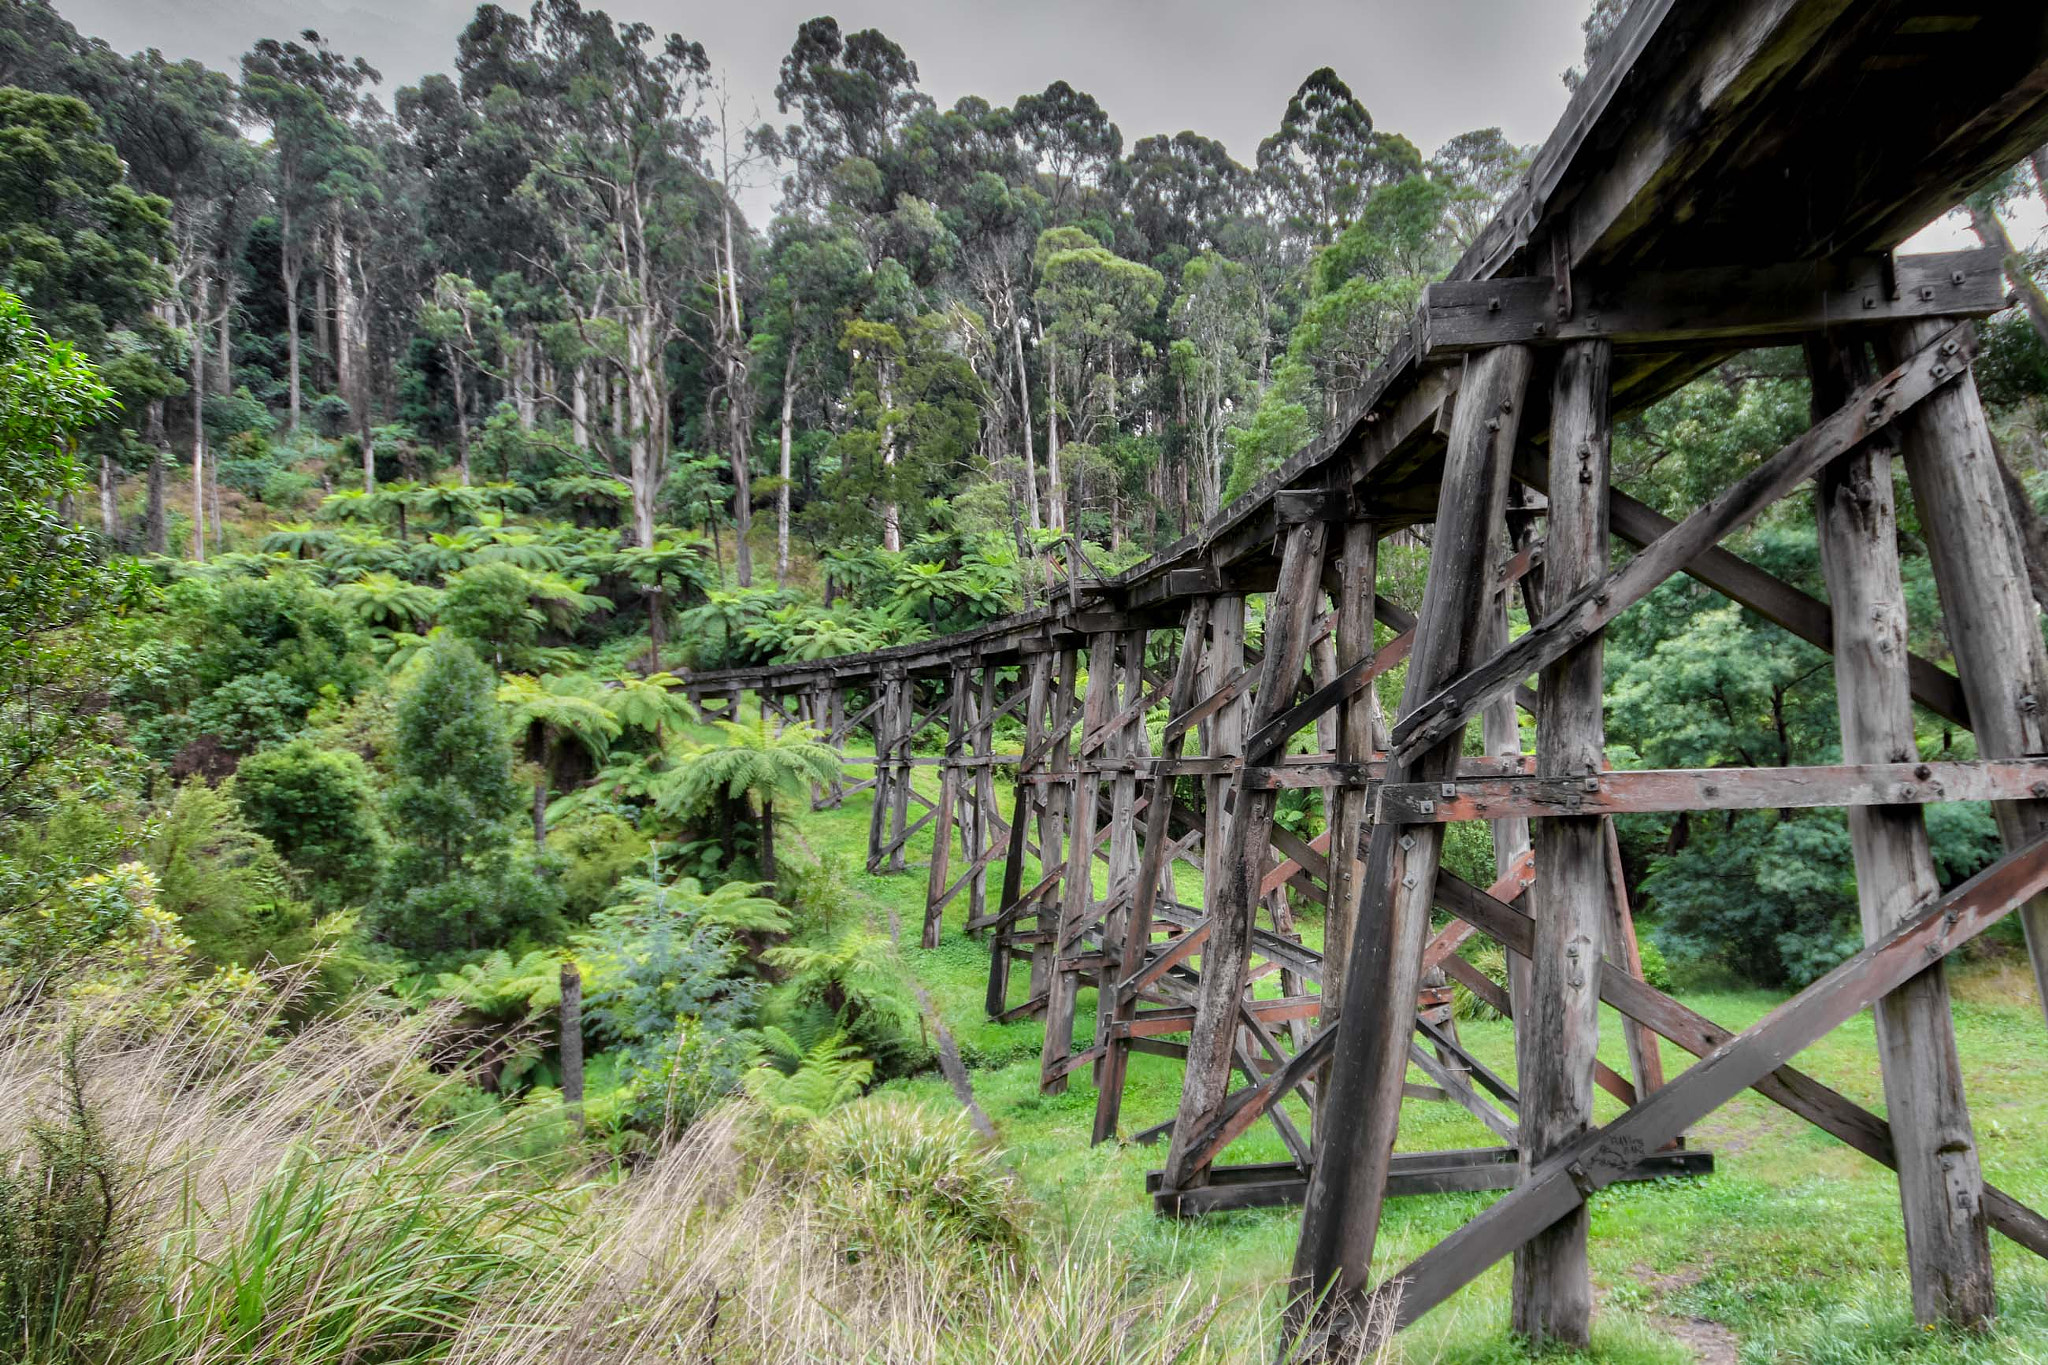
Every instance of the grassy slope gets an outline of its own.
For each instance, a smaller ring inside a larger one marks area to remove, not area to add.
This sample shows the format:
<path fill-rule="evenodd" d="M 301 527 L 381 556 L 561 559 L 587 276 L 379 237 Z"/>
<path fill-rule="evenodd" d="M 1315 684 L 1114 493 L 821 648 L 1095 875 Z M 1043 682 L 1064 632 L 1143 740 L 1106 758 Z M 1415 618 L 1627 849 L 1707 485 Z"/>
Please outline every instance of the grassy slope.
<path fill-rule="evenodd" d="M 1984 1340 L 1921 1332 L 1911 1322 L 1894 1183 L 1888 1172 L 1766 1101 L 1749 1094 L 1711 1117 L 1693 1136 L 1717 1155 L 1717 1174 L 1706 1180 L 1612 1189 L 1594 1203 L 1593 1266 L 1601 1305 L 1593 1359 L 1605 1361 L 1869 1362 L 2048 1362 L 2048 1268 L 1993 1235 L 2003 1305 L 2000 1329 Z M 813 851 L 841 856 L 878 921 L 899 923 L 907 967 L 926 988 L 973 1070 L 974 1088 L 1050 1221 L 1101 1228 L 1147 1274 L 1190 1278 L 1225 1295 L 1230 1313 L 1268 1308 L 1292 1258 L 1296 1210 L 1242 1211 L 1178 1225 L 1152 1217 L 1142 1175 L 1163 1158 L 1163 1148 L 1086 1143 L 1095 1094 L 1083 1072 L 1060 1098 L 1037 1094 L 1040 1023 L 990 1024 L 982 1012 L 987 948 L 963 933 L 964 897 L 952 908 L 938 949 L 918 949 L 930 834 L 912 840 L 909 873 L 871 876 L 862 871 L 870 800 L 860 792 L 835 811 L 797 813 L 796 832 Z M 2041 1067 L 2042 1023 L 2024 972 L 1976 967 L 1958 985 L 1958 1037 L 1988 1176 L 2028 1204 L 2048 1206 L 2048 1068 Z M 1480 1362 L 1522 1358 L 1506 1335 L 1508 1279 L 1504 1261 L 1403 1337 L 1410 1361 Z M 1483 1194 L 1404 1199 L 1390 1205 L 1380 1248 L 1382 1274 L 1406 1262 L 1494 1198 Z M 1801 1066 L 1874 1110 L 1884 1109 L 1867 1012 L 1800 1057 Z M 1486 1145 L 1489 1135 L 1455 1105 L 1409 1103 L 1399 1139 L 1403 1149 Z M 1179 1064 L 1143 1055 L 1132 1058 L 1125 1131 L 1171 1116 L 1178 1096 Z M 1738 1030 L 1763 1016 L 1780 998 L 1761 990 L 1687 994 L 1688 1004 Z M 1505 1076 L 1514 1074 L 1510 1026 L 1499 1022 L 1462 1025 L 1468 1047 Z M 1229 1149 L 1229 1161 L 1283 1159 L 1278 1137 L 1264 1124 Z M 895 1084 L 936 1104 L 955 1103 L 941 1080 L 933 1075 Z M 1625 1070 L 1616 1017 L 1603 1011 L 1602 1056 Z M 1667 1045 L 1666 1071 L 1675 1075 L 1690 1059 Z M 1093 1022 L 1092 990 L 1079 1008 L 1083 1036 Z M 936 795 L 936 776 L 923 769 L 919 787 Z M 1599 1094 L 1602 1121 L 1619 1107 Z"/>

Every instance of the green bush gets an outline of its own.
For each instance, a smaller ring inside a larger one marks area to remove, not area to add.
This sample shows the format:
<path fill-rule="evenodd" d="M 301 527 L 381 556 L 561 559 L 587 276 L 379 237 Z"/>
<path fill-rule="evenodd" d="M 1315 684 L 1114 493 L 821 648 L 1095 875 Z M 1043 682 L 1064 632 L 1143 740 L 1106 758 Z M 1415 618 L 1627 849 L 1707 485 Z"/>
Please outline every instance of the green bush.
<path fill-rule="evenodd" d="M 85 1097 L 76 1047 L 67 1044 L 61 1063 L 62 1116 L 29 1124 L 27 1147 L 0 1160 L 0 1359 L 28 1362 L 88 1356 L 97 1339 L 96 1311 L 108 1293 L 118 1262 L 123 1191 L 117 1162 Z"/>
<path fill-rule="evenodd" d="M 497 562 L 475 565 L 449 577 L 442 603 L 441 620 L 449 631 L 492 653 L 503 668 L 517 665 L 536 642 L 543 619 L 530 602 L 531 581 L 526 573 L 510 563 Z"/>
<path fill-rule="evenodd" d="M 1017 1180 L 997 1151 L 974 1135 L 963 1112 L 939 1118 L 904 1096 L 873 1096 L 836 1109 L 813 1125 L 810 1142 L 811 1172 L 820 1205 L 846 1238 L 848 1255 L 930 1250 L 935 1242 L 962 1245 L 971 1251 L 1006 1256 L 1018 1255 L 1026 1246 L 1027 1204 Z"/>
<path fill-rule="evenodd" d="M 181 786 L 158 825 L 149 849 L 149 864 L 159 877 L 158 905 L 177 916 L 199 955 L 214 964 L 252 966 L 268 960 L 287 963 L 300 959 L 313 948 L 310 909 L 292 894 L 287 866 L 267 838 L 249 828 L 241 809 L 227 793 L 194 780 Z"/>
<path fill-rule="evenodd" d="M 586 920 L 612 898 L 621 879 L 647 858 L 652 845 L 633 823 L 613 811 L 583 809 L 548 831 L 548 849 L 561 856 L 566 864 L 560 878 L 564 913 L 573 920 Z"/>
<path fill-rule="evenodd" d="M 271 508 L 296 508 L 318 485 L 313 478 L 295 469 L 287 467 L 275 467 L 266 474 L 258 492 L 259 499 Z"/>
<path fill-rule="evenodd" d="M 1643 978 L 1647 984 L 1658 990 L 1668 992 L 1674 988 L 1671 970 L 1665 955 L 1657 945 L 1646 937 L 1640 936 L 1638 945 Z"/>
<path fill-rule="evenodd" d="M 461 641 L 441 638 L 428 647 L 397 702 L 392 751 L 396 780 L 383 805 L 394 840 L 373 919 L 381 939 L 403 949 L 429 955 L 475 951 L 510 945 L 521 936 L 559 927 L 560 892 L 536 865 L 529 844 L 515 851 L 512 820 L 523 795 L 514 779 L 512 744 L 503 710 L 495 700 L 496 675 Z"/>
<path fill-rule="evenodd" d="M 264 746 L 284 742 L 300 729 L 314 699 L 288 678 L 274 671 L 232 677 L 192 704 L 186 717 L 191 733 L 215 737 L 229 753 L 246 754 Z"/>
<path fill-rule="evenodd" d="M 237 769 L 233 792 L 253 830 L 267 838 L 304 878 L 315 904 L 329 911 L 360 902 L 369 895 L 382 856 L 382 836 L 372 804 L 370 769 L 356 753 L 324 747 L 303 736 L 283 745 L 262 750 L 245 759 Z"/>

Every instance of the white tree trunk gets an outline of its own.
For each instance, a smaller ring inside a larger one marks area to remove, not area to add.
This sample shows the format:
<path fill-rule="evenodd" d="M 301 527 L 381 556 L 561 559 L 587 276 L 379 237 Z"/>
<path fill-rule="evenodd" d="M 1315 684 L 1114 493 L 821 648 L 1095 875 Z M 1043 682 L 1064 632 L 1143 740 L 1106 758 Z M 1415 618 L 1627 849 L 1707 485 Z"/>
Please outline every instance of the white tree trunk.
<path fill-rule="evenodd" d="M 883 534 L 885 551 L 901 552 L 900 507 L 895 498 L 892 484 L 891 492 L 883 507 Z M 896 463 L 895 452 L 895 437 L 892 418 L 885 417 L 882 438 L 882 461 L 885 470 L 892 473 Z M 893 413 L 893 399 L 886 369 L 882 369 L 880 393 L 884 413 Z"/>
<path fill-rule="evenodd" d="M 1020 424 L 1023 440 L 1025 471 L 1025 496 L 1028 526 L 1035 532 L 1041 529 L 1041 519 L 1027 367 L 1022 341 L 1022 320 L 1021 313 L 1010 328 L 1017 374 L 1018 399 L 1020 406 Z"/>
<path fill-rule="evenodd" d="M 236 295 L 235 278 L 224 262 L 222 272 L 223 293 L 220 313 L 217 320 L 217 337 L 215 371 L 212 377 L 216 392 L 224 396 L 229 395 L 233 387 L 232 367 L 231 316 Z"/>
<path fill-rule="evenodd" d="M 1056 353 L 1049 339 L 1045 341 L 1048 369 L 1048 451 L 1047 527 L 1055 531 L 1064 529 L 1067 524 L 1064 490 L 1059 463 L 1059 437 L 1056 408 L 1057 402 Z"/>
<path fill-rule="evenodd" d="M 99 461 L 99 498 L 103 537 L 112 545 L 118 545 L 120 539 L 116 498 L 116 471 L 111 455 L 102 450 Z"/>
<path fill-rule="evenodd" d="M 788 578 L 791 498 L 791 470 L 794 386 L 798 345 L 796 338 L 792 337 L 786 362 L 782 398 L 778 471 L 780 482 L 777 494 L 777 587 L 785 586 Z"/>
<path fill-rule="evenodd" d="M 572 375 L 572 441 L 577 447 L 587 449 L 591 439 L 587 366 L 579 361 Z"/>
<path fill-rule="evenodd" d="M 288 208 L 282 211 L 282 225 L 285 244 L 281 254 L 280 281 L 285 296 L 289 379 L 289 430 L 296 431 L 300 423 L 302 411 L 302 374 L 299 307 L 299 292 L 302 264 L 291 244 L 291 215 Z"/>
<path fill-rule="evenodd" d="M 193 559 L 201 562 L 205 561 L 207 515 L 206 502 L 206 449 L 203 409 L 205 393 L 205 319 L 208 297 L 208 280 L 202 269 L 194 274 L 194 303 L 191 321 L 190 379 L 189 384 L 192 396 L 192 459 Z"/>

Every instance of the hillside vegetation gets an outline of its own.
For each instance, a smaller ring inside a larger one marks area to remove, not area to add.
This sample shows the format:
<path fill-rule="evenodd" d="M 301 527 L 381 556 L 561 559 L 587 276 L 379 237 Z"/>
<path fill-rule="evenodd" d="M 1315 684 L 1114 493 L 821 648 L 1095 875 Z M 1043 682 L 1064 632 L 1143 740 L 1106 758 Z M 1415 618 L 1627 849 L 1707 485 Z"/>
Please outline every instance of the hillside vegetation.
<path fill-rule="evenodd" d="M 702 45 L 559 0 L 475 11 L 443 73 L 380 98 L 377 72 L 311 33 L 257 43 L 232 74 L 82 36 L 47 0 L 0 0 L 0 1086 L 0 1361 L 50 1365 L 579 1361 L 1195 1362 L 1270 1358 L 1296 1215 L 1283 1209 L 1174 1225 L 1150 1216 L 1142 1146 L 1086 1143 L 1089 1090 L 1038 1094 L 1042 1025 L 983 1017 L 987 948 L 951 919 L 936 950 L 914 947 L 925 879 L 864 874 L 868 798 L 817 811 L 810 798 L 865 755 L 742 704 L 709 720 L 685 699 L 690 671 L 830 657 L 945 636 L 1042 603 L 1069 580 L 1139 564 L 1325 432 L 1525 166 L 1527 151 L 1484 129 L 1424 154 L 1327 68 L 1309 73 L 1248 165 L 1192 130 L 1129 142 L 1095 98 L 1070 86 L 939 109 L 896 40 L 810 19 L 780 65 L 774 119 L 737 121 Z M 1595 1204 L 1602 1361 L 2048 1360 L 2041 1272 L 2007 1258 L 2001 1328 L 1983 1339 L 1916 1334 L 1907 1317 L 1891 1177 L 1748 1099 L 1700 1131 L 1721 1162 L 1709 1181 L 1611 1190 Z M 1651 967 L 1710 1016 L 1739 1027 L 1860 943 L 1849 833 L 1840 811 L 1794 808 L 1618 821 Z M 1826 655 L 1683 577 L 1662 586 L 1606 632 L 1608 753 L 1622 768 L 1834 763 L 1841 739 Z M 1679 517 L 1797 435 L 1810 402 L 1799 355 L 1741 354 L 1617 428 L 1616 481 Z M 2048 1201 L 2048 1078 L 2029 1057 L 2039 1012 L 2010 925 L 1959 962 L 1959 1036 L 1988 1170 L 2023 1201 Z M 1991 318 L 1977 370 L 2017 506 L 2041 546 L 2048 309 Z M 1387 1350 L 1418 1362 L 1513 1360 L 1496 1273 Z M 1749 526 L 1730 548 L 1817 597 L 1825 594 L 1811 509 L 1795 497 Z M 1914 652 L 1950 658 L 1921 530 L 1902 495 L 1899 547 Z M 1982 805 L 1926 810 L 1944 885 L 1984 867 L 1999 841 Z M 1468 1196 L 1402 1202 L 1380 1244 L 1390 1268 L 1480 1206 Z M 1864 1023 L 1815 1048 L 1816 1073 L 1873 1108 L 1882 1102 Z M 1379 591 L 1417 607 L 1431 554 L 1426 526 L 1385 538 Z M 1139 1128 L 1173 1111 L 1175 1065 L 1138 1057 L 1126 1112 Z M 1460 1110 L 1410 1105 L 1403 1143 L 1453 1147 L 1483 1140 Z M 2042 180 L 2025 167 L 1968 208 L 1987 241 Z M 1495 872 L 1484 828 L 1451 830 L 1447 864 L 1483 885 Z M 1462 999 L 1475 1049 L 1511 1075 L 1508 1025 Z M 1277 819 L 1306 838 L 1326 827 L 1319 793 L 1288 790 Z M 1923 756 L 1974 758 L 1971 736 L 1921 713 Z M 943 1036 L 964 1058 L 973 1112 L 934 1070 Z M 749 223 L 740 191 L 774 176 L 773 221 Z M 1622 6 L 1602 0 L 1587 25 L 1589 63 Z M 1279 1155 L 1254 1131 L 1230 1159 Z"/>

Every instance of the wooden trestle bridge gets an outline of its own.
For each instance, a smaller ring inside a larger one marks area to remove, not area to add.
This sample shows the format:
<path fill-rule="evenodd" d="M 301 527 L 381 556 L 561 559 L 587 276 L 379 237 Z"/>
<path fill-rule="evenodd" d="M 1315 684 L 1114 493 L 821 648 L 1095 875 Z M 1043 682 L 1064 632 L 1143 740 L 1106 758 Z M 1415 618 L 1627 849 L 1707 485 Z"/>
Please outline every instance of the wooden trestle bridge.
<path fill-rule="evenodd" d="M 1096 1141 L 1129 1131 L 1120 1105 L 1133 1051 L 1185 1060 L 1178 1113 L 1138 1116 L 1169 1143 L 1153 1194 L 1167 1213 L 1300 1201 L 1296 1323 L 1321 1342 L 1412 1321 L 1501 1258 L 1513 1256 L 1513 1328 L 1537 1340 L 1585 1341 L 1591 1314 L 1586 1201 L 1610 1182 L 1700 1167 L 1685 1129 L 1750 1088 L 1897 1171 L 1915 1311 L 1924 1322 L 1984 1323 L 1994 1312 L 1989 1232 L 2048 1256 L 2048 1219 L 1996 1188 L 1980 1165 L 1957 1056 L 1942 959 L 2010 911 L 2023 914 L 2037 980 L 2048 986 L 2048 661 L 1972 371 L 1975 319 L 2005 306 L 2001 262 L 1989 252 L 1895 255 L 1898 244 L 2048 138 L 2048 6 L 1940 0 L 1638 0 L 1520 184 L 1330 434 L 1183 542 L 1126 574 L 1069 583 L 1057 603 L 944 639 L 812 663 L 692 675 L 693 694 L 875 738 L 874 776 L 822 796 L 872 790 L 870 866 L 904 871 L 911 836 L 931 832 L 926 945 L 951 913 L 990 943 L 989 1014 L 1045 1017 L 1044 1088 L 1093 1077 Z M 1830 805 L 1848 808 L 1867 947 L 1743 1033 L 1726 1031 L 1643 982 L 1609 816 L 1629 812 Z M 1843 762 L 1815 768 L 1610 772 L 1603 754 L 1602 627 L 1681 572 L 1834 654 Z M 1802 344 L 1814 380 L 1812 429 L 1675 525 L 1610 483 L 1609 427 L 1743 348 Z M 1820 602 L 1717 545 L 1795 492 L 1814 499 L 1829 601 Z M 1368 1277 L 1385 1196 L 1478 1187 L 1507 1193 L 1413 1264 Z M 1896 545 L 1893 462 L 1901 461 L 1931 556 L 1957 672 L 1910 654 Z M 1802 1048 L 1872 1006 L 1889 1123 L 1785 1063 Z M 1938 887 L 1919 805 L 1944 800 L 1994 801 L 2007 855 L 1961 887 Z M 1444 972 L 1511 1013 L 1519 1026 L 1513 1087 L 1464 1052 L 1438 1004 Z M 1402 1098 L 1419 1091 L 1465 1104 L 1503 1140 L 1491 1151 L 1395 1154 Z M 1427 522 L 1432 558 L 1417 616 L 1374 593 L 1379 538 Z M 1447 821 L 1489 821 L 1502 878 L 1474 887 L 1439 866 Z M 1919 762 L 1913 706 L 1975 731 L 1978 761 Z M 1293 1161 L 1248 1169 L 1217 1164 L 1231 1141 L 1259 1121 L 1277 1125 Z M 1306 841 L 1274 823 L 1280 791 L 1320 790 L 1328 832 Z M 1504 993 L 1452 951 L 1473 932 L 1505 944 L 1513 967 Z M 1628 1076 L 1594 1058 L 1599 1002 L 1627 1020 Z M 1322 954 L 1294 934 L 1292 893 L 1326 907 Z M 1399 714 L 1382 716 L 1371 680 L 1406 660 Z M 1097 988 L 1091 1043 L 1074 1044 L 1082 987 Z M 1658 1038 L 1701 1059 L 1677 1076 L 1661 1071 Z M 1022 752 L 995 752 L 997 721 L 1021 718 Z M 1247 597 L 1264 598 L 1259 649 L 1247 645 Z M 1594 1127 L 1595 1085 L 1628 1107 Z M 1305 1134 L 1278 1102 L 1292 1093 L 1315 1118 Z M 1509 641 L 1509 593 L 1536 624 Z M 1535 715 L 1535 754 L 1523 754 L 1516 708 Z M 910 781 L 923 766 L 939 769 L 936 803 Z M 1610 537 L 1635 548 L 1616 568 Z"/>

